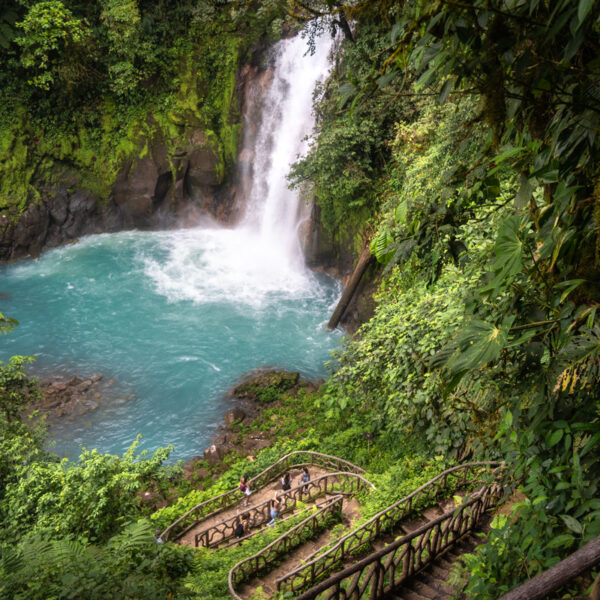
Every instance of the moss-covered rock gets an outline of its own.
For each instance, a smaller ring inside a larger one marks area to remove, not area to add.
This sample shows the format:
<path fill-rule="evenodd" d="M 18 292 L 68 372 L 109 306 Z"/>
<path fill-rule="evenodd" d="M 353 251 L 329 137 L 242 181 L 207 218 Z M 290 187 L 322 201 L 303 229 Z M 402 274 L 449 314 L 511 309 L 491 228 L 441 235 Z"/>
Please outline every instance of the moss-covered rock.
<path fill-rule="evenodd" d="M 299 372 L 274 371 L 270 371 L 251 376 L 244 382 L 238 385 L 231 391 L 231 395 L 236 398 L 246 398 L 256 402 L 265 403 L 271 402 L 279 399 L 281 395 L 295 386 L 299 380 Z"/>

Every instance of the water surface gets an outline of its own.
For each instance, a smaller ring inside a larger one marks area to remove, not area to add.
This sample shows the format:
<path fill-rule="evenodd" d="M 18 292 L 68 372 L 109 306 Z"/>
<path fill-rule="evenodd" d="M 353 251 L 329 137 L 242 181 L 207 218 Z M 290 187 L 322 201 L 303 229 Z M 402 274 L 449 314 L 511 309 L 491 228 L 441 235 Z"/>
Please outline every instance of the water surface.
<path fill-rule="evenodd" d="M 0 291 L 9 294 L 0 300 L 0 312 L 21 321 L 13 333 L 0 339 L 0 358 L 6 360 L 13 354 L 37 355 L 35 371 L 42 375 L 62 374 L 88 376 L 100 373 L 115 380 L 110 396 L 97 408 L 52 430 L 57 453 L 76 456 L 81 446 L 117 453 L 123 452 L 139 432 L 144 435 L 143 447 L 151 449 L 173 443 L 175 458 L 187 458 L 203 452 L 229 404 L 225 396 L 228 389 L 243 374 L 262 365 L 298 370 L 311 379 L 324 375 L 324 365 L 339 336 L 326 331 L 325 323 L 341 290 L 336 280 L 301 269 L 293 270 L 249 231 L 200 228 L 167 232 L 130 232 L 91 236 L 76 244 L 46 252 L 39 258 L 5 266 L 0 271 Z"/>

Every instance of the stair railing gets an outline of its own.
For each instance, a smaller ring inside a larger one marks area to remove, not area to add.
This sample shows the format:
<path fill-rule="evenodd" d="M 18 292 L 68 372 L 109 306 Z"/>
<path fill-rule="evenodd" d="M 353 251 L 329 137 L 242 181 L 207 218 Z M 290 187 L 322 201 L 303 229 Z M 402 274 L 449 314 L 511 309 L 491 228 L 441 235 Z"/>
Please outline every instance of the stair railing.
<path fill-rule="evenodd" d="M 338 472 L 323 475 L 308 482 L 299 484 L 286 492 L 280 492 L 275 495 L 285 504 L 279 514 L 289 513 L 294 510 L 299 501 L 310 502 L 325 494 L 348 495 L 353 495 L 363 489 L 374 489 L 374 485 L 361 476 L 354 473 Z M 213 547 L 234 538 L 236 525 L 241 516 L 246 516 L 251 523 L 253 528 L 263 525 L 271 519 L 269 510 L 271 501 L 270 499 L 244 510 L 241 515 L 235 515 L 195 534 L 194 542 L 196 547 Z"/>
<path fill-rule="evenodd" d="M 393 530 L 403 520 L 420 508 L 424 508 L 441 499 L 441 495 L 449 491 L 463 488 L 475 482 L 480 482 L 485 473 L 493 474 L 503 463 L 488 461 L 467 463 L 445 470 L 407 496 L 376 514 L 362 525 L 343 537 L 334 545 L 326 551 L 308 558 L 303 564 L 277 580 L 277 591 L 296 593 L 313 585 L 318 580 L 342 565 L 344 561 L 360 548 L 372 543 L 385 532 Z"/>
<path fill-rule="evenodd" d="M 442 553 L 467 533 L 473 530 L 488 507 L 492 505 L 500 489 L 496 483 L 490 487 L 485 486 L 471 496 L 457 508 L 444 514 L 411 533 L 395 541 L 312 587 L 300 595 L 295 596 L 296 600 L 310 600 L 317 598 L 324 600 L 368 599 L 373 600 L 384 597 L 408 579 L 428 566 Z"/>
<path fill-rule="evenodd" d="M 228 577 L 228 585 L 231 596 L 237 600 L 243 600 L 236 592 L 237 586 L 273 566 L 275 562 L 288 554 L 294 548 L 302 543 L 308 537 L 312 538 L 319 531 L 329 524 L 331 518 L 341 518 L 344 495 L 340 494 L 324 501 L 318 510 L 307 518 L 303 520 L 256 554 L 237 563 L 230 571 Z"/>
<path fill-rule="evenodd" d="M 251 489 L 259 489 L 275 480 L 291 467 L 299 467 L 317 465 L 327 470 L 349 472 L 360 474 L 364 473 L 363 469 L 343 459 L 334 456 L 311 451 L 294 451 L 284 456 L 257 475 L 248 481 Z M 165 541 L 178 539 L 203 520 L 237 504 L 241 498 L 240 489 L 236 488 L 202 502 L 192 508 L 168 526 L 159 536 Z"/>

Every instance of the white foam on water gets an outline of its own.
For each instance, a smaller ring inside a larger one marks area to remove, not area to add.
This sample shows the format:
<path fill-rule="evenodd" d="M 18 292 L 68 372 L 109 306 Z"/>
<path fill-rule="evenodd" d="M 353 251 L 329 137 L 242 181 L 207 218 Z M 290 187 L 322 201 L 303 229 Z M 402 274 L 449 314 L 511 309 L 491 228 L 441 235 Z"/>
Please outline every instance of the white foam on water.
<path fill-rule="evenodd" d="M 146 275 L 151 278 L 157 292 L 166 296 L 170 302 L 186 300 L 196 303 L 228 302 L 256 307 L 267 305 L 270 299 L 314 297 L 319 294 L 319 286 L 314 276 L 306 269 L 298 238 L 298 225 L 302 218 L 299 193 L 288 189 L 286 177 L 292 163 L 305 149 L 305 138 L 313 128 L 312 96 L 316 83 L 324 79 L 330 68 L 329 56 L 332 40 L 324 35 L 317 41 L 315 54 L 308 56 L 306 42 L 299 36 L 279 42 L 274 48 L 275 58 L 274 75 L 263 102 L 260 130 L 255 141 L 252 185 L 245 200 L 246 212 L 240 226 L 234 229 L 200 227 L 196 229 L 178 231 L 161 238 L 163 256 L 143 257 Z"/>
<path fill-rule="evenodd" d="M 275 293 L 278 300 L 286 297 L 295 298 L 315 295 L 315 278 L 306 270 L 294 269 L 287 255 L 274 252 L 273 247 L 254 231 L 247 229 L 194 229 L 176 232 L 160 241 L 165 255 L 158 259 L 154 257 L 144 257 L 145 271 L 154 283 L 157 292 L 164 295 L 172 302 L 186 300 L 196 303 L 241 303 L 256 307 L 263 305 Z"/>

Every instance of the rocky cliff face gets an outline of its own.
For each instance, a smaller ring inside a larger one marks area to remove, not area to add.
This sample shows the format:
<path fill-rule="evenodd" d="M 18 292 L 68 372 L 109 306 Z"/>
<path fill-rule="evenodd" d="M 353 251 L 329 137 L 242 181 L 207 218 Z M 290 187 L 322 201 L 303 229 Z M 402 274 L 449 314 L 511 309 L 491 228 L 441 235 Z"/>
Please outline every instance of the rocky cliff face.
<path fill-rule="evenodd" d="M 149 229 L 191 224 L 203 213 L 226 223 L 232 216 L 233 200 L 231 191 L 224 181 L 222 159 L 202 131 L 193 131 L 182 150 L 174 155 L 169 155 L 166 144 L 159 140 L 144 140 L 149 146 L 149 150 L 143 158 L 128 161 L 122 166 L 107 200 L 102 199 L 87 189 L 81 175 L 66 166 L 56 177 L 57 183 L 51 185 L 40 181 L 37 186 L 41 198 L 34 202 L 19 216 L 5 212 L 0 213 L 0 260 L 8 260 L 37 255 L 44 249 L 67 243 L 82 235 L 134 228 Z"/>
<path fill-rule="evenodd" d="M 35 182 L 40 196 L 20 215 L 0 210 L 0 262 L 38 255 L 43 250 L 71 242 L 83 235 L 129 229 L 161 229 L 196 225 L 204 214 L 222 223 L 234 223 L 240 215 L 253 175 L 253 142 L 260 127 L 260 103 L 254 100 L 264 94 L 273 75 L 272 67 L 263 60 L 266 47 L 258 45 L 251 54 L 251 59 L 238 73 L 236 91 L 243 114 L 253 105 L 255 113 L 246 120 L 244 135 L 246 143 L 239 153 L 236 170 L 226 173 L 222 152 L 205 132 L 188 124 L 176 150 L 163 139 L 141 139 L 133 158 L 123 163 L 106 199 L 91 190 L 80 173 L 68 164 L 57 163 L 51 184 L 46 181 Z M 316 206 L 303 227 L 305 255 L 309 266 L 329 273 L 343 280 L 349 279 L 358 254 L 352 242 L 358 232 L 346 232 L 344 240 L 334 239 L 321 224 Z M 373 273 L 361 285 L 361 290 L 341 323 L 351 330 L 371 316 L 373 304 L 371 299 Z"/>

